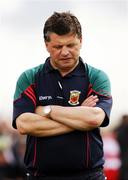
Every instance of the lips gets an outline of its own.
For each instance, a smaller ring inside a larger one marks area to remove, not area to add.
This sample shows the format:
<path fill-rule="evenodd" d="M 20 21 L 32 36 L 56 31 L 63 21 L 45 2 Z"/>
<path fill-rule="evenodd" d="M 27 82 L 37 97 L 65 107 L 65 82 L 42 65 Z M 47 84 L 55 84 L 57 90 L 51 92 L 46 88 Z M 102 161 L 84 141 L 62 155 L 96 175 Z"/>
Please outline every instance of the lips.
<path fill-rule="evenodd" d="M 70 61 L 72 59 L 70 58 L 62 58 L 59 60 L 64 61 Z"/>

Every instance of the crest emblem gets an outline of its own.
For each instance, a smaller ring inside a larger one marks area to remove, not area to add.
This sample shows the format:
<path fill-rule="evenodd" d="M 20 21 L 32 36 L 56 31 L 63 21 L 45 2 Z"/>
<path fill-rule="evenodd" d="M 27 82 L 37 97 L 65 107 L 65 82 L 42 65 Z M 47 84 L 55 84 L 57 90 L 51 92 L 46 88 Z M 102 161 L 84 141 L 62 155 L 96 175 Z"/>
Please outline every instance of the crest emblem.
<path fill-rule="evenodd" d="M 78 105 L 79 104 L 79 100 L 80 94 L 81 92 L 77 90 L 72 90 L 74 91 L 70 91 L 70 98 L 68 102 L 69 104 L 74 105 Z"/>

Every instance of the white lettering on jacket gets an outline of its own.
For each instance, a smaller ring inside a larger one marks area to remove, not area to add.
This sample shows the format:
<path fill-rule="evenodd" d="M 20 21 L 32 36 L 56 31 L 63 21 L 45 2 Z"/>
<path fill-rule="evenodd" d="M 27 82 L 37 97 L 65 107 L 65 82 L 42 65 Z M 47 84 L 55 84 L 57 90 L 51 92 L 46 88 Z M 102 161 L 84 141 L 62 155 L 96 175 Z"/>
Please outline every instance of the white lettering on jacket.
<path fill-rule="evenodd" d="M 40 102 L 42 100 L 51 100 L 52 98 L 52 96 L 39 96 L 39 98 Z"/>

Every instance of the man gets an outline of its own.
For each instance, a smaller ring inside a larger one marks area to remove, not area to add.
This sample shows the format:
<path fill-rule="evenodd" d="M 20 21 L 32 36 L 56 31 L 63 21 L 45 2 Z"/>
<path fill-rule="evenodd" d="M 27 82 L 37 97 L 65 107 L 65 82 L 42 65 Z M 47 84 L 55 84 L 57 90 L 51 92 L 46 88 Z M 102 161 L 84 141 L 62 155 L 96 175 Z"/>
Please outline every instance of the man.
<path fill-rule="evenodd" d="M 46 60 L 45 63 L 24 72 L 18 80 L 15 93 L 14 100 L 13 127 L 18 129 L 19 133 L 27 135 L 27 142 L 26 146 L 25 159 L 24 159 L 27 171 L 27 174 L 30 180 L 80 180 L 91 179 L 96 180 L 105 179 L 103 172 L 103 167 L 104 163 L 103 156 L 103 146 L 100 134 L 99 127 L 108 125 L 112 101 L 110 93 L 110 83 L 108 77 L 104 72 L 84 63 L 80 56 L 80 52 L 82 41 L 82 37 L 81 26 L 77 18 L 72 14 L 68 12 L 59 13 L 55 12 L 52 16 L 48 18 L 44 26 L 44 37 L 46 48 L 50 55 Z"/>

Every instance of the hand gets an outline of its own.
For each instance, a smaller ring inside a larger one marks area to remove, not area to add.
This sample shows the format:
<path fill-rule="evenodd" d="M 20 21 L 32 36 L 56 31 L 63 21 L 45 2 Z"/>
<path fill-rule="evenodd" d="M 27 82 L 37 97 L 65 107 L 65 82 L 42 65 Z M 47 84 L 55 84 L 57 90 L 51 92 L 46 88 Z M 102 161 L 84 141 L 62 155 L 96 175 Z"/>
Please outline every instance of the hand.
<path fill-rule="evenodd" d="M 83 106 L 94 107 L 99 100 L 97 95 L 92 95 L 90 96 L 84 100 L 82 104 L 80 105 Z"/>
<path fill-rule="evenodd" d="M 35 113 L 41 116 L 45 117 L 45 115 L 43 111 L 43 108 L 46 106 L 37 106 L 35 110 Z"/>

